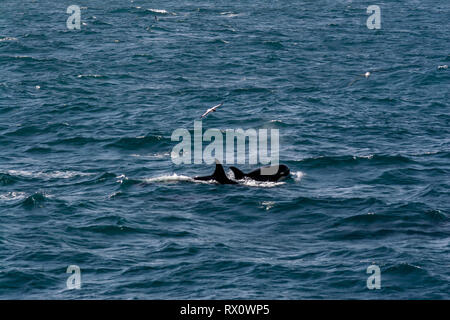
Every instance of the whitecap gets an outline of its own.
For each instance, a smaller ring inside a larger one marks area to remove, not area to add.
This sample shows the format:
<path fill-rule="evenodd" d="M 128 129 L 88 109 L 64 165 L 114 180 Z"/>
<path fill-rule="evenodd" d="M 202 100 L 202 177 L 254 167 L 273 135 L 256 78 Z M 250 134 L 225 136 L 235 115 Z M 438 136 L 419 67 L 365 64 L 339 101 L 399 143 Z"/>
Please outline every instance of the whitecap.
<path fill-rule="evenodd" d="M 164 14 L 170 14 L 175 15 L 175 13 L 168 12 L 167 10 L 161 9 L 147 9 L 147 10 L 155 13 Z"/>
<path fill-rule="evenodd" d="M 89 77 L 98 78 L 103 77 L 102 75 L 96 74 L 81 74 L 76 77 L 81 78 L 85 78 Z"/>
<path fill-rule="evenodd" d="M 6 201 L 10 201 L 19 200 L 26 198 L 26 193 L 22 192 L 8 192 L 6 193 L 0 194 L 0 200 Z"/>
<path fill-rule="evenodd" d="M 275 203 L 276 202 L 270 201 L 263 201 L 261 204 L 264 209 L 268 211 L 269 210 L 274 207 Z"/>
<path fill-rule="evenodd" d="M 119 180 L 115 181 L 119 183 L 122 184 L 124 180 L 128 180 L 129 179 L 125 176 L 127 175 L 121 174 L 123 175 L 116 176 L 116 180 L 117 179 Z"/>
<path fill-rule="evenodd" d="M 0 38 L 0 42 L 7 41 L 17 41 L 18 39 L 14 37 L 3 37 L 5 38 Z"/>
<path fill-rule="evenodd" d="M 241 15 L 233 12 L 223 12 L 221 13 L 220 14 L 226 17 L 231 17 L 229 18 L 234 17 Z"/>
<path fill-rule="evenodd" d="M 242 180 L 239 180 L 240 184 L 251 187 L 271 188 L 274 187 L 278 186 L 283 185 L 286 183 L 284 182 L 279 182 L 281 181 L 276 182 L 268 181 L 257 181 L 252 179 L 246 178 Z"/>
<path fill-rule="evenodd" d="M 72 178 L 76 176 L 84 176 L 93 175 L 93 173 L 87 173 L 75 171 L 58 171 L 48 172 L 36 171 L 14 170 L 8 170 L 7 173 L 11 175 L 22 176 L 22 177 L 41 178 L 58 178 L 67 179 Z"/>
<path fill-rule="evenodd" d="M 189 181 L 195 181 L 190 177 L 182 175 L 178 175 L 174 173 L 175 174 L 170 175 L 160 176 L 161 177 L 148 178 L 144 179 L 144 182 L 148 183 L 163 182 L 170 182 Z"/>
<path fill-rule="evenodd" d="M 295 171 L 297 172 L 291 172 L 291 174 L 295 181 L 299 182 L 300 181 L 301 181 L 305 174 L 304 173 L 300 171 Z"/>
<path fill-rule="evenodd" d="M 154 153 L 146 155 L 135 154 L 131 154 L 132 157 L 142 158 L 151 159 L 160 159 L 165 158 L 170 156 L 170 153 L 166 152 L 162 153 Z"/>
<path fill-rule="evenodd" d="M 372 159 L 374 155 L 372 154 L 368 155 L 360 155 L 351 157 L 354 159 L 352 160 L 363 159 L 367 159 L 371 160 Z"/>

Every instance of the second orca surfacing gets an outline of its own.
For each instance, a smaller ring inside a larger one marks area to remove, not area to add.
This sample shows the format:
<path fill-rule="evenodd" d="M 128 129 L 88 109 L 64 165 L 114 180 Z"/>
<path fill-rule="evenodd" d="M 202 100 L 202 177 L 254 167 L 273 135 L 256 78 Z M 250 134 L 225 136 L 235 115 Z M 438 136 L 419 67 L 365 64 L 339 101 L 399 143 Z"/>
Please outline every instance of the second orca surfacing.
<path fill-rule="evenodd" d="M 235 179 L 239 180 L 249 178 L 256 181 L 269 182 L 276 182 L 290 175 L 290 169 L 285 165 L 279 165 L 277 169 L 275 174 L 267 175 L 263 175 L 261 172 L 262 168 L 259 168 L 247 174 L 243 173 L 242 171 L 235 167 L 230 167 L 234 174 Z M 192 178 L 195 180 L 202 181 L 214 181 L 220 184 L 237 184 L 239 183 L 227 177 L 222 165 L 218 162 L 216 162 L 216 167 L 214 172 L 211 176 L 196 177 Z M 264 168 L 269 168 L 268 166 Z"/>
<path fill-rule="evenodd" d="M 265 175 L 261 172 L 263 168 L 259 168 L 247 174 L 243 173 L 242 171 L 235 167 L 230 167 L 234 174 L 235 179 L 239 180 L 249 178 L 256 181 L 271 182 L 276 182 L 290 175 L 290 169 L 285 165 L 279 165 L 277 169 L 275 165 L 273 170 L 267 170 L 270 171 L 277 171 L 273 174 Z M 265 167 L 267 169 L 271 167 Z"/>

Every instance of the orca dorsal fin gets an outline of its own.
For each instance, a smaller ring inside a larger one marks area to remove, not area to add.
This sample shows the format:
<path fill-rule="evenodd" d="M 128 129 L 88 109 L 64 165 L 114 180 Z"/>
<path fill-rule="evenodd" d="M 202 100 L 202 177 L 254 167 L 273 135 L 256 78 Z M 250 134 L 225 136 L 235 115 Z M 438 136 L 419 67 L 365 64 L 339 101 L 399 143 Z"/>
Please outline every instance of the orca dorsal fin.
<path fill-rule="evenodd" d="M 225 171 L 221 163 L 216 159 L 216 167 L 214 172 L 212 176 L 212 178 L 222 184 L 235 184 L 237 183 L 229 179 L 225 172 Z"/>
<path fill-rule="evenodd" d="M 231 168 L 230 166 L 230 170 L 232 170 L 235 179 L 240 180 L 244 178 L 245 176 L 245 175 L 242 171 L 237 168 L 232 166 Z"/>
<path fill-rule="evenodd" d="M 216 167 L 214 172 L 211 176 L 195 177 L 192 179 L 196 180 L 205 181 L 214 180 L 218 182 L 220 184 L 238 184 L 238 183 L 228 178 L 221 163 L 217 160 L 216 161 Z"/>
<path fill-rule="evenodd" d="M 216 159 L 216 165 L 215 170 L 212 176 L 217 180 L 217 178 L 227 177 L 226 176 L 226 175 L 223 167 L 221 163 Z"/>

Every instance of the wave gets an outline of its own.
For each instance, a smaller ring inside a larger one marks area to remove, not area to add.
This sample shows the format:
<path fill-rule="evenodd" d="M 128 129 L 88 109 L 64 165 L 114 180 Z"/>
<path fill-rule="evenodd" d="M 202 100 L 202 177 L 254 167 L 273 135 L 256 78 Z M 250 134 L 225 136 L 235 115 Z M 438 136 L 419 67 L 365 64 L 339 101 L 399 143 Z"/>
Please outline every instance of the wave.
<path fill-rule="evenodd" d="M 107 26 L 111 26 L 113 25 L 105 21 L 99 20 L 96 16 L 92 16 L 92 20 L 90 20 L 92 24 L 92 25 Z"/>
<path fill-rule="evenodd" d="M 46 68 L 53 68 L 55 65 L 63 63 L 64 61 L 54 58 L 37 58 L 27 55 L 2 55 L 4 56 L 0 56 L 0 62 L 9 63 L 23 62 L 25 64 L 30 62 L 37 65 L 44 64 Z"/>
<path fill-rule="evenodd" d="M 131 179 L 125 176 L 126 175 L 121 175 L 116 177 L 118 179 L 117 181 L 120 185 L 120 187 L 127 187 L 132 186 L 137 184 L 141 184 L 142 182 L 141 180 L 133 179 Z"/>
<path fill-rule="evenodd" d="M 0 42 L 11 41 L 17 41 L 18 39 L 14 37 L 2 37 L 4 38 L 0 38 Z"/>
<path fill-rule="evenodd" d="M 102 140 L 90 137 L 77 136 L 77 137 L 68 138 L 55 140 L 53 141 L 48 142 L 47 144 L 52 145 L 57 145 L 66 144 L 71 145 L 80 146 L 92 143 L 97 143 L 102 142 Z"/>
<path fill-rule="evenodd" d="M 387 205 L 386 203 L 379 199 L 372 197 L 363 198 L 361 197 L 350 197 L 346 198 L 338 197 L 298 197 L 292 202 L 285 203 L 286 209 L 290 209 L 294 207 L 303 206 L 315 206 L 323 208 L 332 208 L 336 211 L 343 210 L 346 212 L 352 208 L 358 207 L 370 208 L 374 206 L 382 207 Z"/>
<path fill-rule="evenodd" d="M 416 162 L 415 161 L 405 156 L 399 155 L 382 155 L 370 154 L 372 155 L 360 156 L 354 156 L 349 155 L 341 156 L 324 156 L 299 160 L 303 166 L 307 166 L 311 168 L 320 168 L 330 166 L 342 166 L 359 164 L 368 163 L 376 165 L 408 164 Z"/>
<path fill-rule="evenodd" d="M 143 233 L 147 232 L 143 229 L 136 228 L 119 225 L 90 225 L 92 226 L 76 227 L 72 227 L 70 226 L 65 229 L 69 232 L 74 231 L 77 233 L 80 232 L 84 232 L 99 233 L 107 235 L 121 235 L 128 234 Z"/>
<path fill-rule="evenodd" d="M 270 48 L 275 49 L 283 49 L 284 47 L 282 43 L 283 42 L 278 41 L 268 40 L 264 41 L 262 43 Z"/>
<path fill-rule="evenodd" d="M 272 93 L 272 90 L 268 88 L 260 87 L 248 87 L 246 88 L 237 88 L 232 90 L 232 94 L 235 95 L 246 94 L 259 93 L 263 94 L 264 93 Z"/>
<path fill-rule="evenodd" d="M 274 128 L 283 128 L 292 127 L 293 125 L 282 120 L 278 119 L 274 119 L 267 122 L 266 121 L 262 127 L 263 128 L 271 129 Z"/>
<path fill-rule="evenodd" d="M 291 176 L 293 177 L 296 182 L 300 182 L 304 176 L 305 174 L 303 172 L 299 171 L 294 171 L 296 172 L 291 172 Z"/>
<path fill-rule="evenodd" d="M 403 221 L 412 222 L 418 222 L 420 227 L 421 224 L 426 222 L 432 225 L 448 220 L 448 216 L 445 211 L 437 208 L 431 207 L 429 204 L 421 202 L 411 202 L 406 203 L 402 203 L 394 205 L 390 208 L 388 208 L 389 214 L 394 215 L 401 216 Z M 404 212 L 408 212 L 407 216 Z"/>
<path fill-rule="evenodd" d="M 161 159 L 170 157 L 171 154 L 168 152 L 163 152 L 159 153 L 154 153 L 146 155 L 135 154 L 131 154 L 132 157 L 140 158 L 151 159 Z"/>
<path fill-rule="evenodd" d="M 52 171 L 48 172 L 38 171 L 14 170 L 8 170 L 7 173 L 10 176 L 18 176 L 26 178 L 33 178 L 56 179 L 70 179 L 74 177 L 87 176 L 93 175 L 95 173 L 90 173 L 75 171 Z"/>
<path fill-rule="evenodd" d="M 151 11 L 150 12 L 164 15 L 168 14 L 175 15 L 177 14 L 168 11 L 164 9 L 153 9 L 149 8 L 151 9 L 147 9 L 147 11 Z"/>
<path fill-rule="evenodd" d="M 196 180 L 193 180 L 193 178 L 186 176 L 182 175 L 178 175 L 174 173 L 173 175 L 168 175 L 157 177 L 151 178 L 147 178 L 143 180 L 144 182 L 149 183 L 168 182 L 180 182 L 189 181 L 196 182 Z"/>
<path fill-rule="evenodd" d="M 390 267 L 387 268 L 382 272 L 391 275 L 397 274 L 403 276 L 407 275 L 408 274 L 414 274 L 417 276 L 427 275 L 429 273 L 421 267 L 419 266 L 404 262 L 405 263 L 399 263 Z"/>
<path fill-rule="evenodd" d="M 80 185 L 85 186 L 90 185 L 94 185 L 99 183 L 103 183 L 108 180 L 111 179 L 115 178 L 118 176 L 116 174 L 108 172 L 103 172 L 105 173 L 88 173 L 84 175 L 87 176 L 96 176 L 88 180 L 84 179 L 83 181 L 71 184 L 73 186 Z"/>
<path fill-rule="evenodd" d="M 432 176 L 434 177 L 445 176 L 448 174 L 448 170 L 437 168 L 423 169 L 405 168 L 400 169 L 393 169 L 384 171 L 380 176 L 369 182 L 371 184 L 394 184 L 398 185 L 419 184 L 423 183 L 423 176 Z"/>
<path fill-rule="evenodd" d="M 225 17 L 231 18 L 243 15 L 239 13 L 229 12 L 222 12 L 219 14 Z"/>
<path fill-rule="evenodd" d="M 96 74 L 80 74 L 76 76 L 78 77 L 76 78 L 105 78 L 107 77 L 102 75 Z"/>
<path fill-rule="evenodd" d="M 32 153 L 40 154 L 45 153 L 51 153 L 53 149 L 39 146 L 32 146 L 34 147 L 27 148 L 25 151 L 25 152 Z"/>
<path fill-rule="evenodd" d="M 108 199 L 112 199 L 112 200 L 125 195 L 125 193 L 120 191 L 116 191 L 118 192 L 115 192 L 109 195 L 108 198 Z"/>
<path fill-rule="evenodd" d="M 36 126 L 32 125 L 29 126 L 21 127 L 20 127 L 13 131 L 12 131 L 5 133 L 5 136 L 18 136 L 22 137 L 27 136 L 31 136 L 36 134 L 40 132 L 42 129 Z"/>
<path fill-rule="evenodd" d="M 283 185 L 287 182 L 278 181 L 278 182 L 258 181 L 253 180 L 248 178 L 241 180 L 236 180 L 240 183 L 239 184 L 251 187 L 267 188 L 271 188 Z"/>
<path fill-rule="evenodd" d="M 175 15 L 177 14 L 164 9 L 150 8 L 144 8 L 141 6 L 136 6 L 132 7 L 114 9 L 112 12 L 113 14 L 124 13 L 130 13 L 144 15 L 150 14 L 155 15 Z"/>
<path fill-rule="evenodd" d="M 0 200 L 5 201 L 10 201 L 21 200 L 25 198 L 26 197 L 26 193 L 24 192 L 6 192 L 8 193 L 4 193 L 0 194 Z"/>
<path fill-rule="evenodd" d="M 125 137 L 117 139 L 116 141 L 107 145 L 107 147 L 111 147 L 129 150 L 139 149 L 151 146 L 162 145 L 168 144 L 171 138 L 164 137 L 160 135 L 146 135 L 148 136 L 130 137 Z"/>
<path fill-rule="evenodd" d="M 444 212 L 438 209 L 430 209 L 432 210 L 427 210 L 425 213 L 425 215 L 429 220 L 439 222 L 443 221 L 447 221 L 448 217 Z"/>
<path fill-rule="evenodd" d="M 414 232 L 422 230 L 424 228 L 432 227 L 446 222 L 448 218 L 446 214 L 443 210 L 436 209 L 425 203 L 417 202 L 390 204 L 378 201 L 371 203 L 360 203 L 357 207 L 362 208 L 367 213 L 336 218 L 331 228 L 338 228 L 337 230 L 348 232 L 359 232 L 361 228 L 367 228 L 372 227 L 371 231 L 380 231 L 378 228 L 390 227 L 397 232 Z"/>
<path fill-rule="evenodd" d="M 17 177 L 16 177 L 13 175 L 7 174 L 9 173 L 3 174 L 5 173 L 0 173 L 0 185 L 2 185 L 4 186 L 13 184 L 17 182 Z"/>
<path fill-rule="evenodd" d="M 45 201 L 46 202 L 49 198 L 45 194 L 40 192 L 37 192 L 27 197 L 23 200 L 21 204 L 24 208 L 28 209 L 32 209 L 38 207 L 42 207 Z"/>
<path fill-rule="evenodd" d="M 349 224 L 354 225 L 359 225 L 366 226 L 372 223 L 385 222 L 390 222 L 398 220 L 399 218 L 398 216 L 386 214 L 377 214 L 373 212 L 369 212 L 366 214 L 360 214 L 340 219 L 339 221 L 333 224 L 333 227 L 338 227 Z"/>

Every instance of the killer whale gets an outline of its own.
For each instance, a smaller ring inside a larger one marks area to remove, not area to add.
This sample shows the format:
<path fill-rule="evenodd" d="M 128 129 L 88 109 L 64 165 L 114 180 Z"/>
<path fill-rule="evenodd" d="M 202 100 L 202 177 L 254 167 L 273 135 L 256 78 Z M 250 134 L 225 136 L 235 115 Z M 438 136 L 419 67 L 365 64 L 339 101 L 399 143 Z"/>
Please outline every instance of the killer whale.
<path fill-rule="evenodd" d="M 289 176 L 290 172 L 289 168 L 285 165 L 280 165 L 278 166 L 269 166 L 257 169 L 247 174 L 235 167 L 230 167 L 234 174 L 235 180 L 240 180 L 245 178 L 249 178 L 256 181 L 271 182 L 275 182 L 288 176 Z M 198 176 L 193 178 L 194 180 L 201 181 L 209 181 L 213 180 L 220 184 L 239 184 L 237 182 L 228 178 L 222 165 L 219 161 L 216 161 L 216 166 L 215 170 L 213 174 L 209 176 Z M 261 171 L 263 168 L 268 169 L 273 169 L 274 174 L 262 174 Z"/>
<path fill-rule="evenodd" d="M 216 162 L 216 167 L 214 172 L 211 176 L 196 177 L 192 178 L 195 180 L 202 181 L 208 181 L 213 180 L 219 183 L 220 184 L 238 184 L 238 183 L 228 178 L 224 170 L 222 165 L 217 161 Z"/>
<path fill-rule="evenodd" d="M 279 165 L 277 166 L 270 166 L 259 168 L 251 172 L 246 174 L 237 168 L 232 166 L 230 168 L 234 174 L 235 179 L 240 180 L 245 178 L 249 178 L 256 181 L 272 182 L 276 182 L 290 175 L 290 169 L 285 165 Z M 268 172 L 276 172 L 273 174 L 262 174 L 261 171 L 263 169 L 269 169 Z"/>

